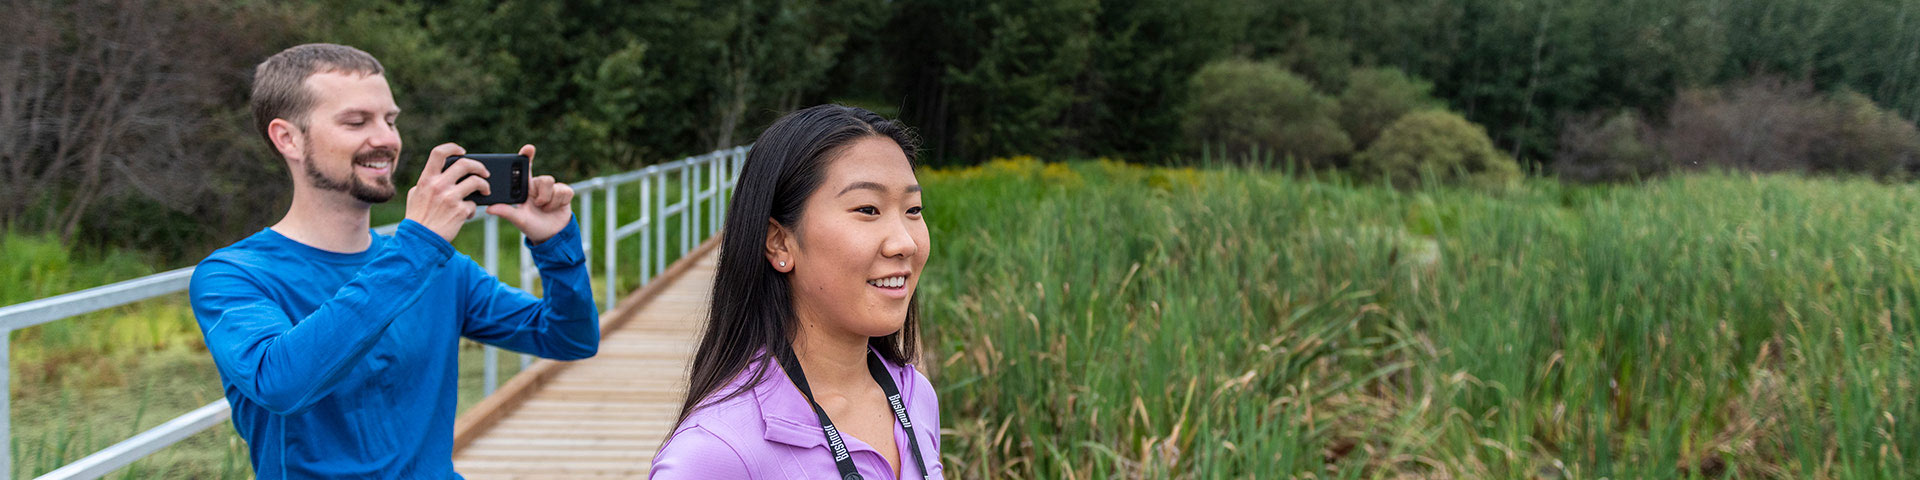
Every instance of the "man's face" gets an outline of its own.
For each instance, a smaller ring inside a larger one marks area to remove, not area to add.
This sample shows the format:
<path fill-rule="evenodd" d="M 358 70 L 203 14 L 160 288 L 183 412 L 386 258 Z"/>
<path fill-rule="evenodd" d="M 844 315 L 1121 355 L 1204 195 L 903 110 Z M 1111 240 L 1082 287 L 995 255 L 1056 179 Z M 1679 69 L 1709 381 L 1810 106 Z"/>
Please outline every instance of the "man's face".
<path fill-rule="evenodd" d="M 309 184 L 319 190 L 343 192 L 365 203 L 384 203 L 396 194 L 391 173 L 398 168 L 402 142 L 394 123 L 399 111 L 384 76 L 353 73 L 326 72 L 312 75 L 304 83 L 315 99 L 314 108 L 308 113 L 303 150 L 305 175 Z"/>

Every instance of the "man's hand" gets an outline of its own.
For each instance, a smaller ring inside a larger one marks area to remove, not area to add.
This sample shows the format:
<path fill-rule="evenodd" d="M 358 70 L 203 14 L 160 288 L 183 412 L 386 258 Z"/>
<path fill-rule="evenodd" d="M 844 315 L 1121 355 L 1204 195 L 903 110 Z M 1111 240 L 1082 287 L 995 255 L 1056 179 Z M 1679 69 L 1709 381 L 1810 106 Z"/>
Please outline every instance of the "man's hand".
<path fill-rule="evenodd" d="M 432 149 L 417 185 L 409 189 L 406 207 L 406 218 L 420 223 L 450 242 L 455 238 L 466 221 L 470 218 L 478 206 L 473 202 L 467 201 L 466 197 L 473 193 L 490 194 L 490 187 L 485 178 L 490 174 L 480 162 L 465 158 L 442 170 L 448 156 L 466 154 L 463 148 L 453 143 L 445 143 Z M 531 153 L 530 145 L 522 151 Z"/>
<path fill-rule="evenodd" d="M 574 195 L 573 188 L 563 183 L 557 183 L 552 176 L 542 175 L 530 179 L 526 203 L 518 205 L 498 204 L 487 207 L 487 213 L 506 219 L 524 233 L 530 243 L 537 244 L 543 242 L 565 228 L 573 218 L 570 203 Z M 535 146 L 525 144 L 518 153 L 529 158 L 529 166 L 535 155 Z"/>

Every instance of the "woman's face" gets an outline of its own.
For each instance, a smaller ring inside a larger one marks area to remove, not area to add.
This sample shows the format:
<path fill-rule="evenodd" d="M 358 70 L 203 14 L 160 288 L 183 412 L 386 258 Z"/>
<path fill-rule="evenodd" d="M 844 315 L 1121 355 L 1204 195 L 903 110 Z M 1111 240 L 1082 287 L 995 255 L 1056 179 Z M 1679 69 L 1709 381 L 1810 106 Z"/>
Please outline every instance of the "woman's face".
<path fill-rule="evenodd" d="M 921 215 L 921 191 L 911 166 L 900 146 L 885 136 L 868 136 L 854 142 L 828 162 L 823 182 L 805 201 L 796 235 L 777 235 L 769 238 L 769 260 L 778 270 L 790 273 L 793 301 L 802 321 L 821 328 L 869 337 L 885 336 L 901 330 L 913 294 L 930 252 L 929 233 Z"/>

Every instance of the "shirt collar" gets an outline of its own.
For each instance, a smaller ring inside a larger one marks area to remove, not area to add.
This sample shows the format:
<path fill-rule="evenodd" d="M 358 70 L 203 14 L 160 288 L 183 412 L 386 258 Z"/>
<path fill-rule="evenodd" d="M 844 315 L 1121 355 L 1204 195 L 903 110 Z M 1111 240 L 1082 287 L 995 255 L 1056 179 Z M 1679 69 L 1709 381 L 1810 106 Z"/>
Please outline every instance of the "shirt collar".
<path fill-rule="evenodd" d="M 826 442 L 818 416 L 805 398 L 787 377 L 783 369 L 772 358 L 763 355 L 758 363 L 765 373 L 752 391 L 765 425 L 764 439 L 800 448 L 823 447 Z M 904 381 L 902 367 L 882 358 L 882 363 L 895 382 L 902 390 L 903 402 L 911 398 L 910 385 Z"/>

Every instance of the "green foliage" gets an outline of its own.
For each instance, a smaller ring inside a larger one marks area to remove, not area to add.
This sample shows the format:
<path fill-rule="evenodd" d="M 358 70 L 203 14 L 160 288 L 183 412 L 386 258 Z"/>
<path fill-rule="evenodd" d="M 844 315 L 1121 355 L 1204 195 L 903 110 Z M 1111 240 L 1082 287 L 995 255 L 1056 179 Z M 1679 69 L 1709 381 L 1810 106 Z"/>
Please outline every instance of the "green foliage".
<path fill-rule="evenodd" d="M 1835 135 L 1831 138 L 1835 145 L 1820 158 L 1826 160 L 1820 169 L 1825 171 L 1859 173 L 1886 179 L 1907 180 L 1920 173 L 1920 135 L 1913 122 L 1881 108 L 1864 95 L 1848 90 L 1833 95 L 1831 100 L 1836 111 Z"/>
<path fill-rule="evenodd" d="M 1100 31 L 1090 74 L 1077 88 L 1083 93 L 1084 103 L 1075 106 L 1065 120 L 1072 123 L 1080 138 L 1073 141 L 1074 152 L 1088 156 L 1105 155 L 1155 161 L 1181 154 L 1183 145 L 1181 108 L 1186 102 L 1191 75 L 1207 63 L 1231 53 L 1238 38 L 1242 38 L 1253 4 L 1233 1 L 1199 2 L 1172 0 L 1151 0 L 1124 2 L 1103 2 L 1097 25 Z"/>
<path fill-rule="evenodd" d="M 1270 62 L 1230 60 L 1209 64 L 1193 76 L 1190 88 L 1190 102 L 1185 113 L 1185 130 L 1191 140 L 1209 146 L 1219 146 L 1231 155 L 1258 151 L 1271 152 L 1298 160 L 1323 164 L 1352 150 L 1352 143 L 1335 120 L 1340 108 L 1334 100 L 1316 92 L 1306 80 Z"/>
<path fill-rule="evenodd" d="M 1400 186 L 1418 185 L 1427 177 L 1448 181 L 1462 180 L 1481 186 L 1503 186 L 1521 177 L 1517 164 L 1494 149 L 1483 128 L 1451 112 L 1435 110 L 1407 114 L 1388 126 L 1375 143 L 1353 158 L 1354 169 L 1361 173 Z"/>
<path fill-rule="evenodd" d="M 1285 47 L 1262 57 L 1276 60 L 1290 71 L 1298 72 L 1317 84 L 1327 88 L 1341 85 L 1351 72 L 1356 53 L 1354 44 L 1350 39 L 1328 36 L 1314 30 L 1310 24 L 1302 22 L 1293 24 L 1279 30 L 1284 36 L 1281 42 Z"/>
<path fill-rule="evenodd" d="M 486 59 L 470 56 L 435 38 L 431 29 L 421 28 L 420 19 L 429 8 L 420 2 L 393 2 L 370 0 L 310 0 L 287 7 L 296 23 L 307 27 L 298 31 L 302 38 L 290 43 L 319 42 L 344 44 L 367 51 L 381 62 L 396 100 L 404 112 L 397 122 L 408 152 L 424 152 L 441 143 L 456 140 L 449 137 L 448 125 L 477 108 L 484 94 L 498 90 L 504 77 L 512 77 L 509 71 L 487 67 Z M 402 169 L 408 185 L 417 168 L 422 155 L 408 163 L 414 169 Z"/>
<path fill-rule="evenodd" d="M 1190 77 L 1201 65 L 1232 53 L 1255 6 L 1252 2 L 1152 0 L 1107 1 L 903 0 L 879 43 L 892 78 L 878 85 L 889 99 L 900 99 L 902 118 L 922 132 L 934 163 L 972 163 L 991 158 L 1031 152 L 1067 152 L 1157 160 L 1181 153 L 1181 114 Z"/>
<path fill-rule="evenodd" d="M 648 113 L 643 107 L 657 102 L 658 89 L 647 87 L 659 81 L 659 75 L 645 67 L 644 61 L 648 44 L 633 41 L 602 59 L 594 70 L 575 72 L 573 80 L 589 98 L 579 109 L 565 113 L 554 143 L 569 146 L 582 158 L 599 159 L 635 159 L 648 150 L 625 140 L 641 134 L 640 127 L 648 124 Z"/>
<path fill-rule="evenodd" d="M 1649 142 L 1653 130 L 1635 113 L 1628 110 L 1609 115 L 1593 115 L 1572 121 L 1562 130 L 1559 146 L 1552 169 L 1560 178 L 1584 182 L 1637 180 L 1646 178 L 1664 170 L 1666 164 L 1665 155 Z"/>
<path fill-rule="evenodd" d="M 84 250 L 76 252 L 76 248 L 60 242 L 56 236 L 0 231 L 0 277 L 9 280 L 0 291 L 0 305 L 10 305 L 141 276 L 155 271 L 141 255 L 132 250 L 108 250 L 100 254 Z"/>
<path fill-rule="evenodd" d="M 1657 125 L 1678 93 L 1731 84 L 1759 72 L 1806 80 L 1813 92 L 1856 91 L 1897 117 L 1920 116 L 1920 62 L 1911 45 L 1920 44 L 1920 2 L 1884 0 L 1624 1 L 1176 0 L 902 0 L 558 2 L 312 0 L 231 4 L 207 0 L 115 0 L 153 14 L 119 26 L 74 17 L 73 12 L 127 10 L 113 7 L 65 8 L 62 2 L 35 0 L 12 24 L 56 29 L 19 28 L 20 45 L 55 45 L 169 29 L 218 33 L 217 41 L 178 45 L 188 54 L 133 55 L 177 67 L 141 68 L 205 93 L 140 96 L 189 103 L 115 118 L 155 118 L 125 125 L 172 125 L 179 135 L 127 127 L 161 140 L 181 136 L 180 147 L 151 148 L 115 141 L 131 166 L 166 165 L 172 156 L 189 155 L 204 169 L 144 168 L 138 183 L 115 171 L 96 184 L 85 175 L 40 172 L 5 186 L 22 208 L 0 209 L 0 223 L 91 244 L 149 245 L 186 259 L 250 232 L 278 212 L 258 206 L 287 196 L 281 164 L 247 130 L 244 94 L 251 65 L 273 50 L 308 40 L 358 45 L 382 58 L 405 114 L 399 126 L 416 153 L 448 140 L 482 151 L 510 150 L 525 142 L 542 146 L 541 170 L 569 181 L 743 143 L 783 111 L 840 98 L 899 114 L 926 138 L 926 164 L 962 163 L 1022 153 L 1116 157 L 1156 163 L 1190 154 L 1204 139 L 1187 137 L 1194 75 L 1210 63 L 1236 58 L 1273 63 L 1340 97 L 1339 121 L 1353 150 L 1364 150 L 1397 113 L 1427 108 L 1429 95 L 1487 129 L 1496 149 L 1527 162 L 1555 163 L 1569 120 L 1589 112 L 1642 111 Z M 1897 124 L 1865 117 L 1845 135 L 1882 138 L 1879 145 L 1825 159 L 1820 171 L 1861 171 L 1896 179 Z M 1305 126 L 1319 145 L 1304 156 L 1345 159 L 1332 136 Z M 128 227 L 120 219 L 149 210 L 134 203 L 164 206 L 166 219 Z M 37 153 L 0 157 L 52 164 L 49 142 L 18 142 Z M 29 61 L 10 71 L 35 72 L 34 59 L 91 59 L 98 55 L 68 54 L 11 56 Z M 15 92 L 35 92 L 32 78 L 17 76 Z M 77 203 L 78 192 L 97 192 L 103 200 Z M 101 43 L 138 46 L 152 42 L 117 40 Z"/>
<path fill-rule="evenodd" d="M 1678 91 L 1733 82 L 1761 72 L 1811 80 L 1818 91 L 1852 88 L 1910 119 L 1920 114 L 1920 58 L 1910 54 L 1920 38 L 1920 2 L 1874 0 L 1782 0 L 1743 2 L 1692 0 L 1563 1 L 1559 0 L 1405 2 L 1397 0 L 1301 0 L 1264 4 L 1253 16 L 1244 43 L 1254 57 L 1283 59 L 1293 69 L 1323 82 L 1342 75 L 1313 73 L 1316 69 L 1335 70 L 1341 61 L 1367 65 L 1391 65 L 1436 83 L 1436 93 L 1474 122 L 1486 125 L 1499 148 L 1528 158 L 1544 158 L 1556 152 L 1561 120 L 1588 112 L 1621 110 L 1657 111 L 1665 107 Z"/>
<path fill-rule="evenodd" d="M 414 20 L 436 41 L 472 62 L 454 71 L 493 76 L 498 86 L 469 92 L 474 107 L 455 112 L 448 139 L 420 139 L 430 145 L 451 140 L 476 151 L 510 151 L 527 142 L 541 146 L 539 168 L 563 178 L 581 179 L 604 167 L 641 165 L 640 153 L 655 154 L 677 134 L 693 126 L 691 121 L 672 128 L 652 123 L 674 111 L 665 105 L 598 105 L 595 100 L 663 95 L 661 86 L 642 82 L 647 67 L 620 64 L 654 57 L 642 54 L 648 43 L 634 32 L 649 18 L 673 18 L 687 7 L 677 4 L 658 5 L 656 15 L 583 3 L 454 1 L 419 13 Z M 685 25 L 690 38 L 706 39 L 716 35 L 710 21 Z M 610 120 L 604 114 L 637 107 L 660 114 Z M 586 87 L 606 87 L 598 81 L 630 81 L 614 91 L 594 91 Z M 698 72 L 687 72 L 694 78 L 713 79 Z M 621 157 L 603 157 L 616 151 L 629 154 Z M 649 135 L 626 135 L 643 131 Z M 593 140 L 609 142 L 589 145 Z"/>
<path fill-rule="evenodd" d="M 1445 108 L 1443 104 L 1431 96 L 1433 85 L 1429 82 L 1409 76 L 1394 67 L 1356 69 L 1347 74 L 1345 87 L 1338 96 L 1340 123 L 1354 143 L 1357 149 L 1364 149 L 1372 143 L 1387 126 L 1404 115 L 1410 112 Z"/>
<path fill-rule="evenodd" d="M 1150 161 L 1178 154 L 1189 80 L 1206 63 L 1235 56 L 1274 61 L 1331 92 L 1345 92 L 1351 76 L 1364 89 L 1378 71 L 1353 65 L 1387 65 L 1434 84 L 1434 93 L 1489 130 L 1499 150 L 1539 159 L 1555 154 L 1563 121 L 1579 112 L 1659 109 L 1680 89 L 1726 82 L 1759 69 L 1809 78 L 1821 89 L 1849 86 L 1905 114 L 1914 114 L 1920 77 L 1907 62 L 1852 60 L 1900 58 L 1918 29 L 1907 28 L 1909 4 L 1874 0 L 1749 2 L 1727 5 L 1704 1 L 1591 2 L 1454 0 L 1413 4 L 1391 0 L 1311 0 L 1288 2 L 1134 0 L 1121 2 L 976 0 L 972 1 L 661 2 L 648 4 L 452 2 L 384 4 L 359 0 L 317 0 L 328 12 L 351 11 L 344 22 L 315 18 L 318 30 L 351 31 L 365 24 L 383 31 L 337 38 L 399 45 L 382 57 L 417 54 L 430 72 L 472 72 L 428 81 L 482 83 L 440 95 L 409 111 L 430 114 L 440 103 L 450 105 L 445 123 L 465 135 L 504 145 L 524 137 L 548 142 L 555 160 L 582 172 L 587 164 L 635 165 L 743 140 L 777 113 L 834 97 L 891 105 L 927 136 L 930 162 L 968 162 L 1025 152 L 1126 156 Z M 611 97 L 593 92 L 609 86 L 600 67 L 638 61 Z M 1393 117 L 1384 117 L 1348 136 L 1360 149 Z M 542 72 L 488 80 L 504 71 Z M 1350 130 L 1365 120 L 1342 118 Z"/>
<path fill-rule="evenodd" d="M 540 169 L 566 179 L 583 179 L 610 169 L 622 170 L 738 144 L 779 113 L 798 107 L 834 83 L 825 78 L 840 58 L 851 30 L 876 28 L 892 13 L 878 0 L 779 2 L 700 2 L 689 0 L 635 4 L 616 2 L 497 2 L 474 0 L 393 3 L 358 0 L 314 0 L 305 6 L 314 18 L 311 38 L 359 45 L 386 62 L 399 101 L 419 125 L 402 122 L 403 134 L 417 146 L 453 141 L 479 151 L 509 151 L 526 142 L 541 146 Z M 331 12 L 353 12 L 337 21 Z"/>
<path fill-rule="evenodd" d="M 1332 46 L 1346 48 L 1350 63 L 1393 66 L 1436 83 L 1436 92 L 1473 121 L 1487 126 L 1500 149 L 1526 157 L 1544 157 L 1552 153 L 1559 120 L 1572 113 L 1626 107 L 1655 109 L 1681 87 L 1713 82 L 1747 64 L 1730 60 L 1727 46 L 1751 34 L 1789 36 L 1786 30 L 1751 32 L 1732 29 L 1730 12 L 1762 10 L 1768 2 L 1744 2 L 1735 6 L 1718 6 L 1717 2 L 1634 0 L 1622 2 L 1540 0 L 1507 1 L 1459 0 L 1414 3 L 1395 0 L 1310 0 L 1275 3 L 1256 18 L 1248 40 L 1256 55 L 1311 58 Z"/>
<path fill-rule="evenodd" d="M 1075 137 L 1074 131 L 1062 120 L 1069 108 L 1084 101 L 1075 86 L 1092 60 L 1093 48 L 1098 42 L 1095 28 L 1099 4 L 1093 0 L 948 2 L 941 0 L 901 1 L 895 22 L 887 27 L 889 56 L 900 76 L 898 85 L 907 95 L 904 111 L 909 123 L 927 132 L 927 145 L 934 155 L 972 159 L 1047 149 Z"/>

